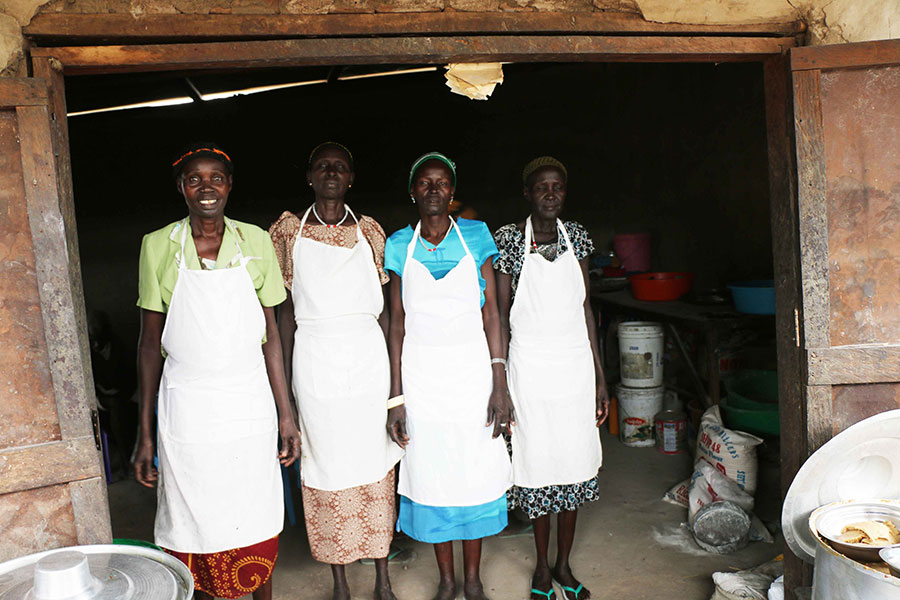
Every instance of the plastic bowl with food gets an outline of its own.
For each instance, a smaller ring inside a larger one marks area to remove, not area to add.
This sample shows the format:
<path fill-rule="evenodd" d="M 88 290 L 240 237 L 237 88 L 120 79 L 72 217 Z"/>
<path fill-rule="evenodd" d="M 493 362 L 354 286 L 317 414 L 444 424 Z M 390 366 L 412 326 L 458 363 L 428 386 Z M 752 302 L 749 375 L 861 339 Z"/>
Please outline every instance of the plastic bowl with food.
<path fill-rule="evenodd" d="M 845 504 L 837 505 L 822 513 L 816 521 L 816 528 L 819 534 L 828 541 L 834 549 L 852 559 L 862 562 L 876 562 L 880 561 L 879 553 L 882 549 L 900 547 L 900 543 L 877 545 L 873 545 L 865 543 L 850 543 L 841 539 L 842 535 L 847 527 L 862 523 L 872 522 L 891 523 L 895 529 L 900 529 L 900 508 L 876 501 L 872 502 L 861 502 L 857 501 Z"/>
<path fill-rule="evenodd" d="M 895 546 L 883 548 L 879 551 L 879 558 L 887 564 L 892 576 L 900 578 L 900 547 Z"/>

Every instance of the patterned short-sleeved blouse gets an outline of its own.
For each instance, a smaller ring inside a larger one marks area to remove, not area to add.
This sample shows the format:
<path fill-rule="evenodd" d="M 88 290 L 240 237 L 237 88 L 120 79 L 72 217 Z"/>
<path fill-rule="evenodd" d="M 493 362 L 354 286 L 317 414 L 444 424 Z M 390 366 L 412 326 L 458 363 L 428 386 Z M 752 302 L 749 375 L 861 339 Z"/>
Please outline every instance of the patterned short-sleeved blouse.
<path fill-rule="evenodd" d="M 293 270 L 293 249 L 297 234 L 300 230 L 301 218 L 286 210 L 269 229 L 278 263 L 281 268 L 285 287 L 290 290 L 292 286 Z M 303 228 L 303 236 L 328 245 L 351 248 L 357 244 L 357 226 L 327 227 L 308 219 Z M 384 256 L 386 236 L 381 226 L 373 218 L 359 214 L 359 227 L 373 251 L 376 268 L 382 285 L 389 281 L 389 277 L 384 270 Z"/>
<path fill-rule="evenodd" d="M 498 229 L 494 235 L 495 241 L 500 253 L 494 264 L 494 269 L 511 276 L 511 292 L 514 299 L 524 259 L 524 234 L 516 224 L 508 224 Z M 594 249 L 593 243 L 587 230 L 580 224 L 574 221 L 565 221 L 564 225 L 567 233 L 573 245 L 576 259 L 580 261 L 591 254 Z M 564 239 L 559 239 L 544 243 L 537 243 L 537 252 L 550 261 L 554 261 L 557 257 L 557 247 L 559 247 L 559 256 L 569 250 Z"/>

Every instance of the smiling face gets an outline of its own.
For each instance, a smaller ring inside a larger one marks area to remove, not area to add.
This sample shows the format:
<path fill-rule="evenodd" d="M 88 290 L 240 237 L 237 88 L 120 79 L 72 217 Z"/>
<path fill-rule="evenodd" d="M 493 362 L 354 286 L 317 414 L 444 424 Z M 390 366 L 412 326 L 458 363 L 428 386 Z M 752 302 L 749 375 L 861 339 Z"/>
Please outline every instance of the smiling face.
<path fill-rule="evenodd" d="M 530 204 L 532 208 L 532 215 L 545 220 L 555 220 L 561 212 L 564 206 L 567 192 L 565 176 L 558 167 L 548 166 L 539 169 L 529 176 L 528 183 L 524 189 L 524 197 Z"/>
<path fill-rule="evenodd" d="M 332 146 L 325 146 L 313 156 L 307 172 L 307 181 L 311 184 L 317 200 L 322 199 L 343 199 L 354 180 L 354 173 L 351 166 L 350 158 L 345 151 L 340 148 Z"/>
<path fill-rule="evenodd" d="M 201 157 L 188 161 L 184 166 L 180 176 L 176 182 L 177 189 L 183 195 L 191 215 L 203 218 L 214 218 L 222 216 L 232 187 L 232 177 L 222 162 L 211 158 Z"/>
<path fill-rule="evenodd" d="M 412 183 L 411 193 L 416 203 L 421 217 L 444 214 L 448 213 L 449 205 L 455 192 L 453 173 L 447 165 L 439 160 L 433 159 L 425 162 L 415 172 Z"/>

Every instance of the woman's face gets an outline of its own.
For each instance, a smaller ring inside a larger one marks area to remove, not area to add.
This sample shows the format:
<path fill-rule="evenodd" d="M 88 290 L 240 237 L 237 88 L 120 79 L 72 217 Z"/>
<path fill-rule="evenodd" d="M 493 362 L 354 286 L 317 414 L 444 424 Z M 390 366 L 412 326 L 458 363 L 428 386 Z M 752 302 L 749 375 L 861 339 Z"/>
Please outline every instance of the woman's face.
<path fill-rule="evenodd" d="M 343 200 L 354 179 L 354 174 L 351 167 L 350 159 L 342 149 L 334 147 L 326 146 L 314 156 L 307 173 L 307 179 L 313 190 L 317 199 Z"/>
<path fill-rule="evenodd" d="M 416 203 L 421 217 L 437 215 L 448 214 L 449 205 L 455 192 L 455 187 L 453 183 L 453 173 L 447 165 L 439 160 L 433 159 L 427 161 L 417 169 L 413 179 L 411 193 Z"/>
<path fill-rule="evenodd" d="M 188 161 L 185 165 L 177 182 L 177 189 L 183 196 L 191 215 L 203 218 L 217 218 L 223 216 L 229 194 L 232 189 L 233 179 L 222 162 L 212 158 L 200 157 Z"/>
<path fill-rule="evenodd" d="M 550 166 L 540 168 L 529 177 L 530 185 L 525 187 L 524 196 L 531 206 L 533 216 L 546 220 L 555 220 L 563 210 L 566 197 L 566 182 L 563 174 L 557 167 Z"/>

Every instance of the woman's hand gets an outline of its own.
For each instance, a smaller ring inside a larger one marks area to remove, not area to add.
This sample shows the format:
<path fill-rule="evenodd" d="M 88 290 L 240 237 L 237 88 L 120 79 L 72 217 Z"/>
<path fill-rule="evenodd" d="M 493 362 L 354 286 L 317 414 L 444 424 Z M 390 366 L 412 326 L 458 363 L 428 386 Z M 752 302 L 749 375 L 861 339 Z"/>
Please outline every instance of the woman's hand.
<path fill-rule="evenodd" d="M 400 405 L 388 410 L 387 422 L 386 427 L 390 437 L 394 442 L 402 448 L 407 446 L 410 438 L 407 432 L 407 420 L 406 409 L 404 405 Z"/>
<path fill-rule="evenodd" d="M 609 399 L 608 392 L 605 380 L 597 381 L 596 398 L 596 421 L 597 427 L 600 427 L 606 420 L 609 414 Z"/>
<path fill-rule="evenodd" d="M 279 460 L 282 465 L 286 467 L 290 466 L 300 457 L 301 445 L 301 435 L 294 422 L 291 418 L 280 419 L 279 429 L 281 440 L 281 449 L 278 455 Z"/>
<path fill-rule="evenodd" d="M 152 489 L 158 479 L 158 471 L 153 465 L 155 450 L 155 446 L 152 440 L 148 439 L 140 442 L 138 446 L 134 462 L 135 480 L 141 485 Z"/>
<path fill-rule="evenodd" d="M 503 432 L 511 433 L 511 428 L 515 423 L 514 411 L 507 387 L 503 385 L 494 384 L 488 404 L 487 418 L 486 427 L 493 425 L 493 429 L 492 438 L 496 438 Z"/>

